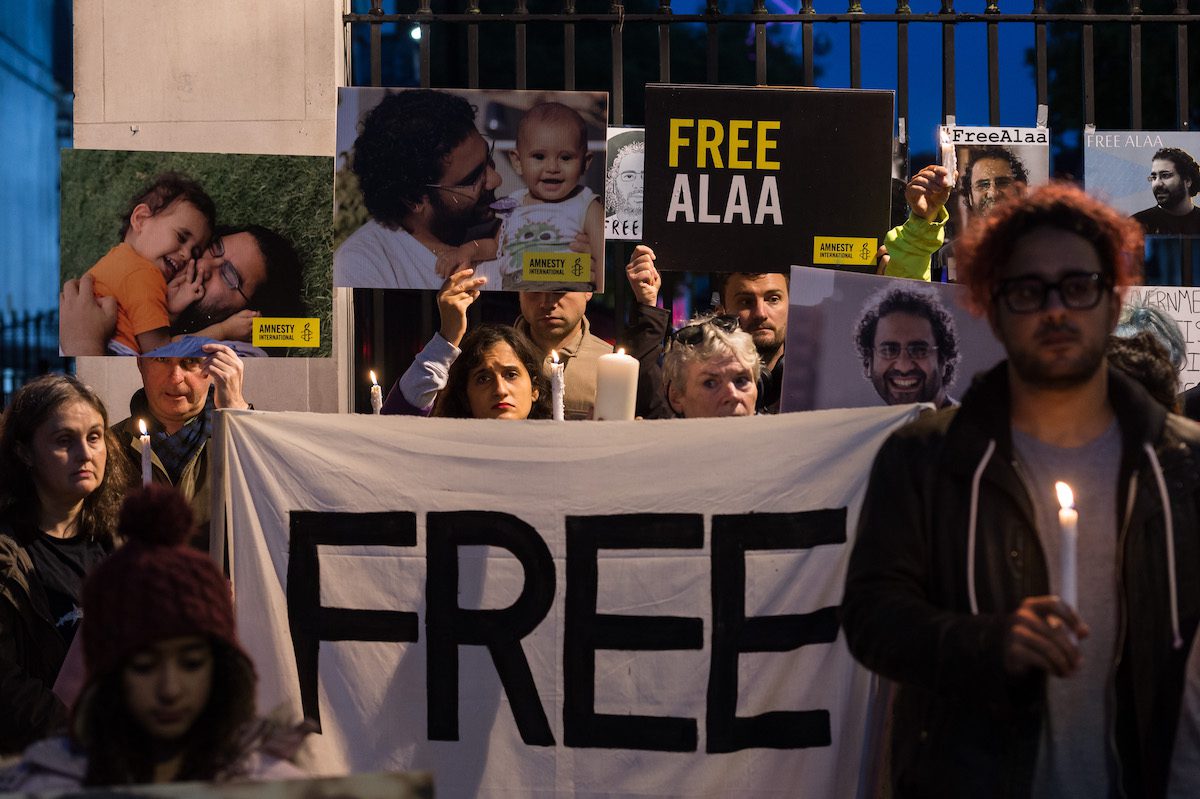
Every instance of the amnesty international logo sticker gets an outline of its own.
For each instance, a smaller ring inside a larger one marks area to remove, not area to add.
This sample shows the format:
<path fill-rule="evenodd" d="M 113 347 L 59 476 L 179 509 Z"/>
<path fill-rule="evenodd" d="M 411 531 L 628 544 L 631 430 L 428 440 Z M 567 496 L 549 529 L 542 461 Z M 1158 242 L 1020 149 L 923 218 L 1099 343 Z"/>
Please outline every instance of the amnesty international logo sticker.
<path fill-rule="evenodd" d="M 252 320 L 252 345 L 258 347 L 318 347 L 320 343 L 320 318 L 257 317 Z"/>
<path fill-rule="evenodd" d="M 829 264 L 867 266 L 874 264 L 878 243 L 877 238 L 814 236 L 813 264 Z"/>
<path fill-rule="evenodd" d="M 560 252 L 546 252 L 526 251 L 521 254 L 522 278 L 525 282 L 571 282 L 586 283 L 591 281 L 591 254 L 570 251 Z"/>

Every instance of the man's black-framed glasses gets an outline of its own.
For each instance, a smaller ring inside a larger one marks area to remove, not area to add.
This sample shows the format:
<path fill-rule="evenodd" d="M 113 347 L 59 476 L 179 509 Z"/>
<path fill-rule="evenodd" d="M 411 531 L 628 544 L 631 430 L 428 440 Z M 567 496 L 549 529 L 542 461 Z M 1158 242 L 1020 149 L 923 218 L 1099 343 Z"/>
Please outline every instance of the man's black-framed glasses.
<path fill-rule="evenodd" d="M 901 352 L 905 352 L 910 360 L 922 360 L 927 358 L 939 348 L 925 341 L 912 341 L 904 345 L 894 341 L 884 341 L 874 347 L 875 354 L 883 361 L 896 361 L 900 356 Z"/>
<path fill-rule="evenodd" d="M 488 169 L 494 167 L 494 156 L 495 140 L 484 139 L 487 145 L 487 155 L 485 161 L 465 176 L 459 183 L 450 185 L 431 183 L 423 185 L 428 188 L 434 188 L 469 197 L 473 199 L 477 197 L 485 182 Z"/>
<path fill-rule="evenodd" d="M 249 305 L 250 300 L 243 290 L 244 281 L 237 269 L 231 261 L 225 259 L 219 266 L 219 271 L 223 281 L 227 287 L 236 291 Z M 216 258 L 224 258 L 225 250 L 222 238 L 218 237 L 211 242 L 208 249 L 210 254 Z"/>
<path fill-rule="evenodd" d="M 1002 299 L 1009 310 L 1014 313 L 1032 313 L 1044 309 L 1051 291 L 1058 293 L 1064 307 L 1074 310 L 1088 310 L 1095 307 L 1111 285 L 1099 272 L 1070 272 L 1055 282 L 1050 282 L 1036 276 L 1030 275 L 1005 280 L 1000 283 L 993 296 L 994 300 Z"/>
<path fill-rule="evenodd" d="M 709 324 L 726 333 L 731 333 L 738 329 L 738 317 L 731 315 L 717 315 L 698 323 L 684 326 L 672 333 L 672 339 L 680 344 L 691 346 L 698 344 L 703 340 L 703 327 Z"/>

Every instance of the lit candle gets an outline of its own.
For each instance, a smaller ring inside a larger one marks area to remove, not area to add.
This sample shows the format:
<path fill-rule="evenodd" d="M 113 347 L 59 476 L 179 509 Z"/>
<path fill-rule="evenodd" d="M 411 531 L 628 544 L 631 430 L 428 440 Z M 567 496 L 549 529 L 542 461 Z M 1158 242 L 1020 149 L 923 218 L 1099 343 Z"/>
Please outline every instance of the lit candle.
<path fill-rule="evenodd" d="M 143 419 L 139 419 L 138 424 L 140 432 L 142 482 L 143 486 L 149 486 L 152 481 L 152 450 L 146 424 Z"/>
<path fill-rule="evenodd" d="M 380 415 L 383 401 L 381 388 L 377 381 L 375 372 L 371 369 L 370 374 L 372 385 L 370 391 L 370 401 L 374 415 Z"/>
<path fill-rule="evenodd" d="M 564 421 L 564 374 L 565 364 L 561 363 L 556 352 L 552 350 L 551 354 L 550 375 L 553 420 Z"/>
<path fill-rule="evenodd" d="M 1059 481 L 1055 485 L 1060 505 L 1059 518 L 1061 534 L 1060 545 L 1060 595 L 1062 600 L 1073 609 L 1077 609 L 1078 596 L 1077 591 L 1077 532 L 1078 512 L 1074 509 L 1073 494 L 1067 483 Z"/>
<path fill-rule="evenodd" d="M 597 365 L 597 389 L 594 410 L 594 418 L 598 420 L 634 420 L 639 364 L 636 359 L 626 354 L 622 348 L 615 353 L 600 356 Z"/>
<path fill-rule="evenodd" d="M 957 162 L 955 146 L 951 141 L 949 131 L 947 127 L 940 127 L 939 133 L 941 156 L 941 165 L 948 171 L 943 180 L 945 188 L 951 188 L 954 184 L 954 175 L 957 170 Z"/>

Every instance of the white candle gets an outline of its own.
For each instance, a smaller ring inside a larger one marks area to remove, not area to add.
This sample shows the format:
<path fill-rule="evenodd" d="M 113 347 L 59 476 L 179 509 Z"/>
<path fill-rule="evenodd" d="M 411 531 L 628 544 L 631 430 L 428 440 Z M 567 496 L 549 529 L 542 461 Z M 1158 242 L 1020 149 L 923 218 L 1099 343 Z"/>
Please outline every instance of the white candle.
<path fill-rule="evenodd" d="M 948 128 L 944 127 L 939 127 L 939 135 L 941 155 L 941 165 L 946 168 L 947 174 L 944 178 L 944 185 L 948 188 L 953 187 L 954 183 L 954 174 L 957 170 L 957 162 L 955 146 L 951 141 Z"/>
<path fill-rule="evenodd" d="M 1060 594 L 1062 601 L 1073 609 L 1077 609 L 1078 598 L 1077 579 L 1077 531 L 1078 513 L 1074 507 L 1072 491 L 1066 483 L 1059 481 L 1055 485 L 1060 505 L 1059 518 L 1061 534 L 1060 543 Z"/>
<path fill-rule="evenodd" d="M 372 385 L 370 391 L 370 401 L 374 415 L 380 415 L 383 401 L 381 388 L 377 381 L 375 372 L 371 369 L 370 374 Z"/>
<path fill-rule="evenodd" d="M 622 348 L 615 353 L 599 356 L 597 367 L 597 388 L 594 413 L 594 418 L 598 420 L 634 420 L 639 364 L 636 359 L 626 354 Z"/>
<path fill-rule="evenodd" d="M 556 352 L 552 350 L 551 354 L 550 375 L 552 402 L 552 416 L 555 421 L 564 421 L 564 374 L 565 364 L 560 362 Z"/>
<path fill-rule="evenodd" d="M 140 433 L 142 485 L 149 486 L 152 481 L 152 449 L 145 421 L 139 418 L 138 423 Z"/>

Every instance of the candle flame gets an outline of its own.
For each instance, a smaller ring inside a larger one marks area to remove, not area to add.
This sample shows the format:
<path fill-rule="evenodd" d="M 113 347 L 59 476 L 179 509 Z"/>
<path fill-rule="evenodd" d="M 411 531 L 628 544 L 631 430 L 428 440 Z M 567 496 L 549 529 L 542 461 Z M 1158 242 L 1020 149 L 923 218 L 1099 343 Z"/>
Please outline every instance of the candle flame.
<path fill-rule="evenodd" d="M 1059 481 L 1055 483 L 1055 487 L 1060 505 L 1062 509 L 1074 508 L 1073 493 L 1070 487 L 1065 482 Z"/>
<path fill-rule="evenodd" d="M 138 419 L 138 425 L 141 435 L 147 435 L 147 427 L 144 419 Z"/>
<path fill-rule="evenodd" d="M 616 354 L 620 355 L 624 355 L 626 353 L 625 352 L 624 348 L 618 348 L 616 352 Z"/>
<path fill-rule="evenodd" d="M 378 385 L 376 374 L 372 369 L 369 373 L 370 374 L 370 378 L 373 385 Z"/>
<path fill-rule="evenodd" d="M 559 364 L 559 359 L 555 350 L 552 350 L 551 355 L 552 362 L 555 364 Z"/>

